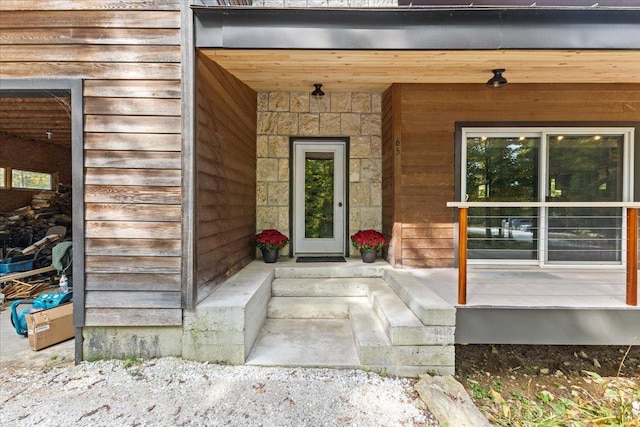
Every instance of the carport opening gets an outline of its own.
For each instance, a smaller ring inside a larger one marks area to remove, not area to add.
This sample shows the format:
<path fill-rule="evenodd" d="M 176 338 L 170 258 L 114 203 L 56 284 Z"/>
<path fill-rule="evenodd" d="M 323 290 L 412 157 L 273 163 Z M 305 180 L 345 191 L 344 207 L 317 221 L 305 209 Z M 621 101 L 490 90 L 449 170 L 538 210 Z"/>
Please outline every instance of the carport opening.
<path fill-rule="evenodd" d="M 9 305 L 16 300 L 26 301 L 43 293 L 50 293 L 58 290 L 61 272 L 54 261 L 54 247 L 65 241 L 72 242 L 73 217 L 72 200 L 72 135 L 71 90 L 28 89 L 24 90 L 0 90 L 0 251 L 0 287 L 6 301 L 2 316 L 8 318 L 10 311 Z M 15 331 L 11 323 L 2 321 L 3 342 L 11 341 L 14 345 L 8 346 L 16 352 L 31 352 L 29 342 Z M 65 344 L 64 349 L 50 349 L 60 358 L 73 359 L 73 347 Z M 72 287 L 73 284 L 72 267 L 64 269 Z M 19 312 L 29 307 L 29 303 L 19 306 Z"/>

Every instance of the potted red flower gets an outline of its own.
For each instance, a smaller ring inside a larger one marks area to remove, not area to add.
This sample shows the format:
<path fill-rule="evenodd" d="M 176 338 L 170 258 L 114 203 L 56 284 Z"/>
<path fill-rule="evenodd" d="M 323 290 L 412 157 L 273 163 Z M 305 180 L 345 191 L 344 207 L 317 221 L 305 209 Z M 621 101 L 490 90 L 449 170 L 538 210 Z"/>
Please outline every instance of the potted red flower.
<path fill-rule="evenodd" d="M 369 230 L 360 230 L 350 237 L 354 248 L 360 251 L 363 262 L 374 262 L 376 257 L 377 251 L 387 244 L 387 241 L 382 233 L 371 229 Z"/>
<path fill-rule="evenodd" d="M 253 240 L 257 248 L 259 248 L 262 252 L 264 262 L 271 263 L 276 262 L 279 250 L 285 246 L 289 241 L 288 237 L 277 230 L 273 229 L 266 229 L 254 236 Z"/>

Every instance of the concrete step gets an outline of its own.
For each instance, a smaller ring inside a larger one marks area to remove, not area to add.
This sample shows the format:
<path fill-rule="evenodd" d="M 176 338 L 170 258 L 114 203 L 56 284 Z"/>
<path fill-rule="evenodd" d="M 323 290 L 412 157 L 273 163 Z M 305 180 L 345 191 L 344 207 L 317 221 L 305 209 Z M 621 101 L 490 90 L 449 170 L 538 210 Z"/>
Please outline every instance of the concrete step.
<path fill-rule="evenodd" d="M 370 279 L 368 287 L 369 291 L 369 300 L 392 345 L 401 346 L 441 345 L 454 343 L 455 326 L 433 325 L 425 325 L 400 298 L 383 279 Z"/>
<path fill-rule="evenodd" d="M 267 317 L 271 319 L 347 319 L 349 312 L 348 308 L 350 304 L 354 303 L 360 300 L 366 301 L 366 297 L 272 297 L 268 303 L 267 312 Z"/>
<path fill-rule="evenodd" d="M 333 278 L 321 277 L 319 278 L 285 278 L 275 279 L 272 284 L 272 296 L 289 297 L 328 297 L 332 296 L 339 297 L 354 297 L 367 296 L 368 282 L 373 279 L 367 278 Z"/>
<path fill-rule="evenodd" d="M 313 367 L 334 368 L 352 368 L 357 369 L 361 367 L 354 343 L 349 319 L 267 319 L 263 327 L 254 347 L 246 361 L 246 365 L 267 366 Z"/>
<path fill-rule="evenodd" d="M 379 320 L 368 304 L 356 303 L 349 306 L 349 314 L 356 348 L 360 362 L 363 366 L 376 371 L 382 371 L 402 376 L 415 376 L 420 373 L 429 373 L 439 375 L 450 375 L 454 373 L 454 365 L 455 351 L 453 345 L 439 345 L 419 346 L 409 345 L 401 346 L 393 345 Z"/>

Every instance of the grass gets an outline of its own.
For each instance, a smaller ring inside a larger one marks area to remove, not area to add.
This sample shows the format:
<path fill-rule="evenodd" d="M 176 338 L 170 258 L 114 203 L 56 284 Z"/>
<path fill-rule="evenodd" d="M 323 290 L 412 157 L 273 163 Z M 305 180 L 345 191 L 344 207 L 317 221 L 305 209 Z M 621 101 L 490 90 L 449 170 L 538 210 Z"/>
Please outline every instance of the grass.
<path fill-rule="evenodd" d="M 495 381 L 487 389 L 481 388 L 477 382 L 469 380 L 472 396 L 479 404 L 480 408 L 494 425 L 508 427 L 576 427 L 599 426 L 628 427 L 640 427 L 640 385 L 633 380 L 625 381 L 615 378 L 602 378 L 595 372 L 583 371 L 587 379 L 600 385 L 602 393 L 595 395 L 585 388 L 575 385 L 571 387 L 571 398 L 557 396 L 554 391 L 544 390 L 532 394 L 530 386 L 521 392 L 512 391 L 509 396 L 503 397 L 500 383 Z"/>

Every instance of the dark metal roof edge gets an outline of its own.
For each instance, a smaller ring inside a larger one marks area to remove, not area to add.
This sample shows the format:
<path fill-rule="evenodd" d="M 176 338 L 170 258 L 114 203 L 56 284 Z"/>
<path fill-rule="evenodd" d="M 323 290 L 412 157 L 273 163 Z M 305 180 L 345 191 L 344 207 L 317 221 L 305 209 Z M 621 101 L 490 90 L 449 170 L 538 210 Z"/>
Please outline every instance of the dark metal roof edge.
<path fill-rule="evenodd" d="M 196 47 L 308 49 L 640 49 L 640 9 L 615 9 L 485 8 L 481 9 L 459 8 L 428 9 L 390 8 L 363 9 L 297 8 L 194 7 Z"/>

